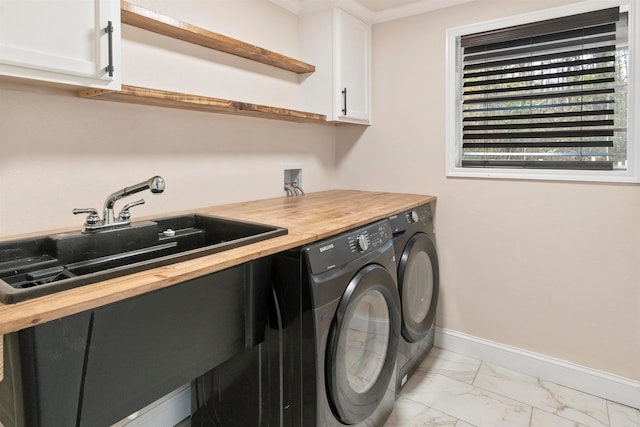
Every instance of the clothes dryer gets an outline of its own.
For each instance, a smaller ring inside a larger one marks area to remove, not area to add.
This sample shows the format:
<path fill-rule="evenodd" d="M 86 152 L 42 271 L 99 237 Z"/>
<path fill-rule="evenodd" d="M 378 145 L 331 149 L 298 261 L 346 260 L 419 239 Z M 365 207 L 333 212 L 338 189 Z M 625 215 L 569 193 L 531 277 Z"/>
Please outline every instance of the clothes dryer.
<path fill-rule="evenodd" d="M 426 356 L 433 346 L 435 330 L 435 320 L 439 291 L 439 270 L 431 205 L 427 204 L 391 217 L 390 222 L 393 232 L 393 240 L 397 269 L 398 287 L 401 301 L 402 319 L 402 333 L 397 360 L 397 379 L 396 392 L 398 393 Z"/>
<path fill-rule="evenodd" d="M 393 409 L 395 394 L 396 357 L 401 333 L 400 302 L 397 290 L 396 268 L 390 224 L 385 220 L 306 246 L 296 253 L 291 251 L 276 258 L 274 280 L 275 304 L 282 328 L 283 368 L 282 393 L 284 418 L 286 426 L 325 427 L 351 425 L 361 427 L 383 426 Z"/>

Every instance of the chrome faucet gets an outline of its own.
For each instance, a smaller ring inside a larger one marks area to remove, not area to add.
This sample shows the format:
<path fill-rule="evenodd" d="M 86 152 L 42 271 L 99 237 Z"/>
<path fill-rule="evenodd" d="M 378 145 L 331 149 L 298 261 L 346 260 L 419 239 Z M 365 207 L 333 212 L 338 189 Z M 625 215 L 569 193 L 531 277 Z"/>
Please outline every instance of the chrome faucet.
<path fill-rule="evenodd" d="M 101 229 L 125 226 L 130 224 L 130 208 L 146 203 L 143 199 L 127 204 L 122 209 L 116 219 L 114 212 L 114 205 L 117 200 L 148 189 L 154 194 L 159 194 L 163 192 L 165 188 L 165 182 L 163 178 L 159 176 L 154 176 L 148 180 L 125 188 L 115 192 L 108 196 L 104 204 L 103 217 L 101 220 L 96 209 L 90 208 L 81 209 L 77 208 L 73 210 L 73 214 L 88 213 L 84 227 L 84 231 L 96 231 Z"/>
<path fill-rule="evenodd" d="M 165 183 L 162 177 L 156 176 L 148 180 L 132 186 L 126 187 L 123 189 L 115 192 L 108 196 L 104 205 L 104 216 L 103 216 L 105 224 L 112 224 L 116 222 L 113 208 L 116 201 L 127 196 L 149 189 L 154 194 L 159 194 L 163 192 L 165 187 Z M 125 206 L 120 214 L 127 213 L 129 208 L 139 204 L 143 204 L 144 200 L 135 202 Z"/>

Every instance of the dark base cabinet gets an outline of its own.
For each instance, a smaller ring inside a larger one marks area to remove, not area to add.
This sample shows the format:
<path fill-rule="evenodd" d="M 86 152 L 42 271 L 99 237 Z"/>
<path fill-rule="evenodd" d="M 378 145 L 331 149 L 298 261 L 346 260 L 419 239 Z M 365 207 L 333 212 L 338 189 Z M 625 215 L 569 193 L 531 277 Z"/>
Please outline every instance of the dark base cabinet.
<path fill-rule="evenodd" d="M 0 384 L 0 421 L 7 427 L 22 427 L 109 426 L 181 386 L 197 379 L 204 385 L 212 379 L 204 374 L 232 359 L 236 361 L 233 366 L 254 362 L 264 346 L 269 283 L 270 259 L 265 258 L 152 292 L 4 336 L 5 378 Z M 243 373 L 227 369 L 220 378 L 233 378 Z M 259 363 L 255 369 L 263 369 Z"/>
<path fill-rule="evenodd" d="M 301 297 L 301 268 L 300 247 L 273 256 L 272 286 L 269 293 L 265 339 L 261 344 L 245 351 L 223 363 L 191 383 L 191 427 L 300 427 L 303 394 L 292 379 L 299 378 L 301 369 L 300 325 Z M 303 391 L 315 397 L 315 389 Z"/>
<path fill-rule="evenodd" d="M 273 385 L 274 377 L 277 373 L 278 353 L 269 348 L 269 344 L 265 342 L 258 346 L 238 354 L 226 362 L 193 381 L 191 385 L 191 416 L 190 423 L 191 427 L 258 427 L 279 426 L 278 410 L 280 401 L 278 391 Z"/>

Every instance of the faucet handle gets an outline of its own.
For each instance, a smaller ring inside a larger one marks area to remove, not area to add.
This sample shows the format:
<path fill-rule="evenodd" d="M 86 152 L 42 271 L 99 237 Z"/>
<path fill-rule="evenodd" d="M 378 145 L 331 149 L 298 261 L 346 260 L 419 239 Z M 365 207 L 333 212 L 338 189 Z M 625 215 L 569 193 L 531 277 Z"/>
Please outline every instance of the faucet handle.
<path fill-rule="evenodd" d="M 126 204 L 121 210 L 118 216 L 118 222 L 120 222 L 129 221 L 131 216 L 129 209 L 135 206 L 145 204 L 145 199 L 140 199 L 140 200 Z"/>
<path fill-rule="evenodd" d="M 76 208 L 72 211 L 74 215 L 85 213 L 89 214 L 86 219 L 85 222 L 86 225 L 95 225 L 99 223 L 100 223 L 101 219 L 96 209 L 94 208 Z"/>

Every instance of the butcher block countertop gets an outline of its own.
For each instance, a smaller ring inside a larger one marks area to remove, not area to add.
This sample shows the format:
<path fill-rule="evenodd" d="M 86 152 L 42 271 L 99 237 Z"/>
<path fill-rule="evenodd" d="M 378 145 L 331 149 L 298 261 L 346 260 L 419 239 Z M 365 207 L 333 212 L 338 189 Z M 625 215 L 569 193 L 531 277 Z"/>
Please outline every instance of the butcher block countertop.
<path fill-rule="evenodd" d="M 437 198 L 424 195 L 343 190 L 332 190 L 295 197 L 285 197 L 224 205 L 188 211 L 262 223 L 287 228 L 289 234 L 238 248 L 97 283 L 14 304 L 0 304 L 0 335 L 12 332 L 166 287 L 269 255 L 317 241 L 423 204 L 434 202 Z M 1 339 L 0 342 L 0 379 L 2 364 Z M 174 212 L 154 217 L 185 213 Z"/>

